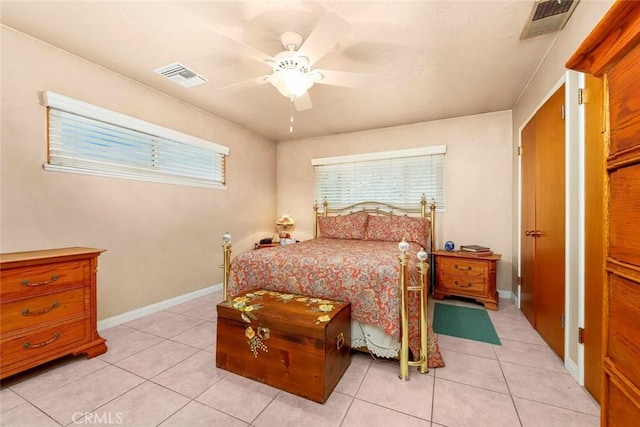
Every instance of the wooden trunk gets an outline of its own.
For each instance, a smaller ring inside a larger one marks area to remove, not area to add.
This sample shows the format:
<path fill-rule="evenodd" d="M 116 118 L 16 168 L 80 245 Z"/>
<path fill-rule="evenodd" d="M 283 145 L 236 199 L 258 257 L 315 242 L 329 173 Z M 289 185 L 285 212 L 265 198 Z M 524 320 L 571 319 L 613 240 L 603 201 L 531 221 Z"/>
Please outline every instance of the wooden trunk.
<path fill-rule="evenodd" d="M 350 321 L 351 307 L 349 303 L 323 300 L 304 296 L 258 290 L 243 294 L 231 300 L 218 304 L 216 366 L 229 371 L 320 403 L 325 402 L 350 364 L 351 350 Z"/>

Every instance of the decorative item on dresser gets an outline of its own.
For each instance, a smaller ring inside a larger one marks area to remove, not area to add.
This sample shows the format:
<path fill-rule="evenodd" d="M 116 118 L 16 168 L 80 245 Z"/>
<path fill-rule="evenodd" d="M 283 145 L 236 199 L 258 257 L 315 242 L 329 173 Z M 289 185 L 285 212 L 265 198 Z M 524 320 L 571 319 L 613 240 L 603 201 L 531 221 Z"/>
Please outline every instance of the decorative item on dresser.
<path fill-rule="evenodd" d="M 4 378 L 54 359 L 70 354 L 76 355 L 84 353 L 90 358 L 107 352 L 106 340 L 100 337 L 97 332 L 96 293 L 97 259 L 102 249 L 72 247 L 58 249 L 0 254 L 0 295 L 1 315 L 0 338 L 0 378 Z"/>
<path fill-rule="evenodd" d="M 640 307 L 640 222 L 637 215 L 640 210 L 640 1 L 617 1 L 593 30 L 566 64 L 567 68 L 584 72 L 604 80 L 605 128 L 596 137 L 598 145 L 602 147 L 606 158 L 602 178 L 605 195 L 591 208 L 604 210 L 604 247 L 602 251 L 605 262 L 597 278 L 603 280 L 603 294 L 599 295 L 603 302 L 602 319 L 602 361 L 596 366 L 604 368 L 603 395 L 601 401 L 601 426 L 620 426 L 637 425 L 640 414 Z M 584 328 L 585 346 L 590 344 L 590 330 Z"/>
<path fill-rule="evenodd" d="M 482 256 L 473 253 L 461 252 L 451 252 L 443 250 L 437 250 L 433 252 L 435 259 L 435 268 L 436 280 L 433 298 L 441 300 L 448 296 L 460 296 L 474 299 L 478 302 L 484 304 L 485 308 L 493 310 L 498 310 L 498 294 L 496 290 L 496 265 L 501 255 L 493 254 Z"/>

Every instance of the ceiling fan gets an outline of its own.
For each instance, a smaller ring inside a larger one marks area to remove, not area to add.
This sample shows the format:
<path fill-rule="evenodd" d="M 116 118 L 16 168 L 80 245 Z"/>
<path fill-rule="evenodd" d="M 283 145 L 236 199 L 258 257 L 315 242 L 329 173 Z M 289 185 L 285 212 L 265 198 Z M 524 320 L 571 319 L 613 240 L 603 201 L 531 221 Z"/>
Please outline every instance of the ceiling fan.
<path fill-rule="evenodd" d="M 270 83 L 284 96 L 292 100 L 298 112 L 313 108 L 308 91 L 315 83 L 347 87 L 363 87 L 369 83 L 370 75 L 341 71 L 317 69 L 311 67 L 323 56 L 345 35 L 351 30 L 352 26 L 342 17 L 335 12 L 329 11 L 321 20 L 305 41 L 302 36 L 295 32 L 286 32 L 281 35 L 281 42 L 286 50 L 272 56 L 245 44 L 241 44 L 251 57 L 269 66 L 273 70 L 270 74 L 239 82 L 220 88 L 226 90 L 239 90 Z"/>

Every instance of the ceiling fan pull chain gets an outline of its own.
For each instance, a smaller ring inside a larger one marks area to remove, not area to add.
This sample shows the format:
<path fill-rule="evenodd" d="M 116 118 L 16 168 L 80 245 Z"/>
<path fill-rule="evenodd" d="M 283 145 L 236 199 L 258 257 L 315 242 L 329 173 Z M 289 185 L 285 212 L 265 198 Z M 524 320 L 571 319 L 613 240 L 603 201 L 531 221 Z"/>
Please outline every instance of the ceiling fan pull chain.
<path fill-rule="evenodd" d="M 291 134 L 293 131 L 293 124 L 294 120 L 293 116 L 294 110 L 294 98 L 292 95 L 291 99 L 290 110 L 290 128 L 289 130 Z"/>

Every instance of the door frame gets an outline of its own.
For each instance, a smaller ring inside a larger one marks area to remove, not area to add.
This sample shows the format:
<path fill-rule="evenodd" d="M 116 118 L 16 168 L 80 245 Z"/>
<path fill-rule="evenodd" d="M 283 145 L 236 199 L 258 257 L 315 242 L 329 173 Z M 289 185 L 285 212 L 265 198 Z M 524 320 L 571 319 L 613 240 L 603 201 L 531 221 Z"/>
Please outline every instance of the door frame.
<path fill-rule="evenodd" d="M 522 146 L 521 135 L 524 128 L 537 112 L 561 86 L 565 84 L 565 284 L 565 317 L 564 340 L 565 347 L 564 364 L 566 369 L 579 384 L 584 385 L 584 345 L 577 344 L 578 327 L 584 327 L 584 243 L 585 239 L 584 222 L 584 106 L 578 104 L 577 93 L 579 88 L 584 87 L 584 74 L 568 70 L 553 86 L 530 114 L 522 123 L 518 131 L 518 147 Z M 518 155 L 517 228 L 517 266 L 518 278 L 522 273 L 521 233 L 522 221 L 522 159 Z M 517 305 L 520 309 L 521 293 L 521 285 L 518 283 L 517 296 Z M 572 342 L 578 347 L 571 347 Z"/>

